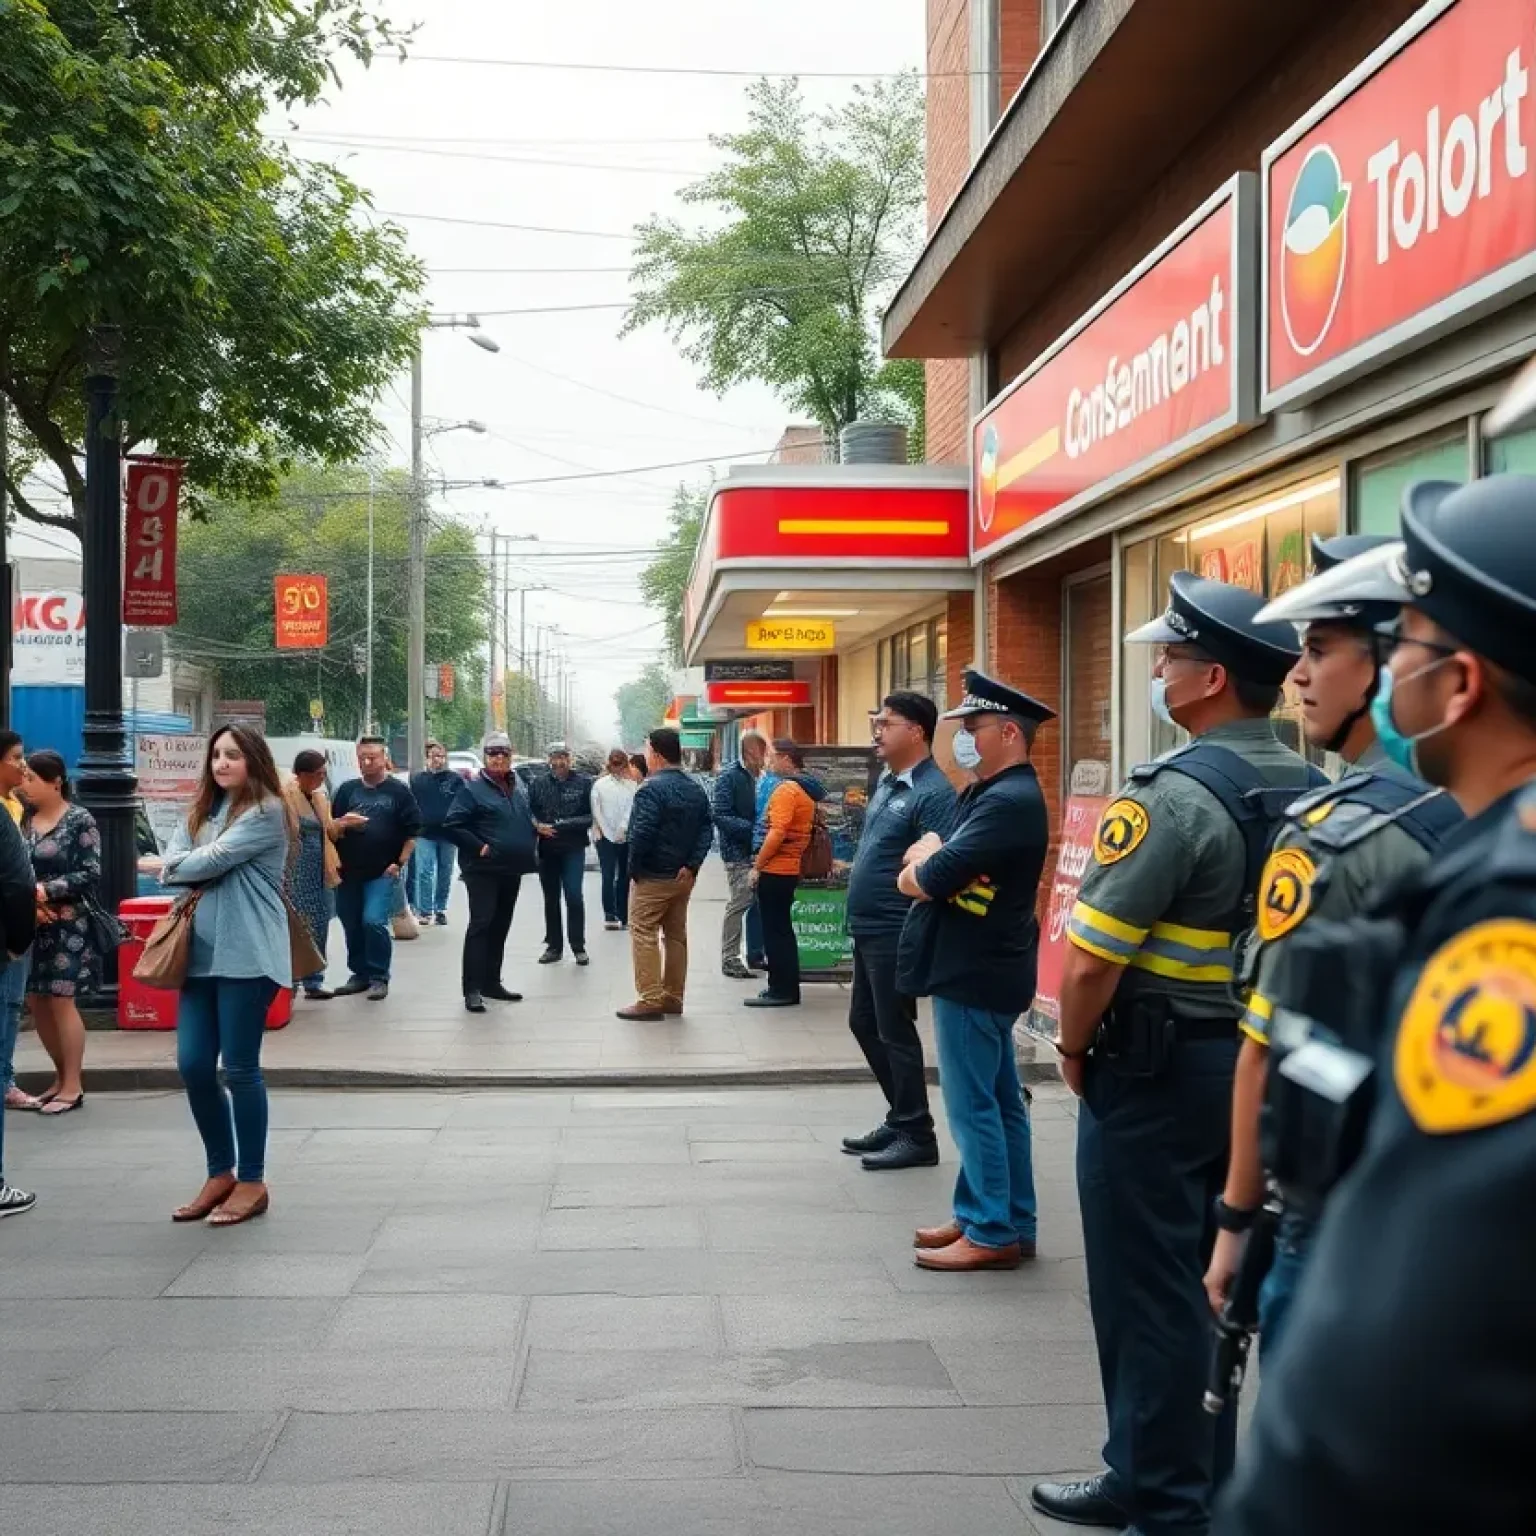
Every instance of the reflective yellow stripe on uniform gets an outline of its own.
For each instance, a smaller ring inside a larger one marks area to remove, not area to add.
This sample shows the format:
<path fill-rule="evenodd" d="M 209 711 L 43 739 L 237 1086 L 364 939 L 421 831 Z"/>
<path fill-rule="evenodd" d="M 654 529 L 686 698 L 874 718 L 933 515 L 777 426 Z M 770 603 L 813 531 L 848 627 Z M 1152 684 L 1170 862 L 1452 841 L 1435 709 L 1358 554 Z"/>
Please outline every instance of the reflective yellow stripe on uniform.
<path fill-rule="evenodd" d="M 1267 1047 L 1269 1043 L 1269 1027 L 1273 1006 L 1270 1000 L 1256 990 L 1249 995 L 1246 1012 L 1239 1025 L 1242 1032 L 1257 1043 Z"/>
<path fill-rule="evenodd" d="M 1125 965 L 1132 962 L 1149 930 L 1135 927 L 1098 910 L 1079 899 L 1073 907 L 1068 927 L 1068 937 L 1074 945 L 1115 965 Z"/>
<path fill-rule="evenodd" d="M 1229 983 L 1234 975 L 1230 933 L 1223 930 L 1207 930 L 1161 921 L 1152 926 L 1141 947 L 1129 962 L 1132 966 L 1167 978 L 1197 983 Z"/>

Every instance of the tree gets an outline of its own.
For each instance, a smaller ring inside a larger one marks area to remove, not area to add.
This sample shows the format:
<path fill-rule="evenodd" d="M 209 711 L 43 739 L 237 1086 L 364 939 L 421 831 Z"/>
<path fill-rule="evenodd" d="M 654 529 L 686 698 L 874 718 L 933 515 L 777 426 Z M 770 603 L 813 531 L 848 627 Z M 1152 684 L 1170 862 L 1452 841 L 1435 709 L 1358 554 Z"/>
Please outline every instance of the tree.
<path fill-rule="evenodd" d="M 363 726 L 363 660 L 367 626 L 368 471 L 352 468 L 305 471 L 288 479 L 275 502 L 215 507 L 206 522 L 182 526 L 178 564 L 180 622 L 169 638 L 175 651 L 216 671 L 221 695 L 266 700 L 268 725 L 275 735 L 307 728 L 312 698 L 323 701 L 328 732 L 347 735 Z M 397 470 L 377 477 L 374 505 L 375 589 L 373 642 L 375 715 L 385 724 L 403 719 L 406 712 L 409 477 Z M 486 638 L 488 581 L 470 529 L 451 523 L 434 527 L 427 545 L 427 661 L 471 666 Z M 322 651 L 275 649 L 274 577 L 280 573 L 325 575 L 328 583 L 329 643 Z"/>
<path fill-rule="evenodd" d="M 672 696 L 670 678 L 658 661 L 646 665 L 639 677 L 621 686 L 614 695 L 619 712 L 621 738 L 627 749 L 633 751 L 639 749 L 649 731 L 661 725 Z"/>
<path fill-rule="evenodd" d="M 717 393 L 750 379 L 774 386 L 789 407 L 820 423 L 830 444 L 848 421 L 869 417 L 905 422 L 922 444 L 923 364 L 908 360 L 880 363 L 877 320 L 884 300 L 907 269 L 919 239 L 924 201 L 924 106 L 917 78 L 909 74 L 855 92 L 838 110 L 813 115 L 805 108 L 797 81 L 758 81 L 749 88 L 749 125 L 746 132 L 712 137 L 730 163 L 679 193 L 685 206 L 714 210 L 709 228 L 690 230 L 674 219 L 654 218 L 639 226 L 632 278 L 636 293 L 624 330 L 660 322 Z"/>
<path fill-rule="evenodd" d="M 356 0 L 136 0 L 130 7 L 91 0 L 0 0 L 0 399 L 17 423 L 9 490 L 24 516 L 78 533 L 84 507 L 82 379 L 111 346 L 121 375 L 118 430 L 125 444 L 185 458 L 191 503 L 200 515 L 208 499 L 257 500 L 273 494 L 283 473 L 298 461 L 343 462 L 363 456 L 375 431 L 373 401 L 416 346 L 424 274 L 398 227 L 370 221 L 362 190 L 332 168 L 304 163 L 264 139 L 260 121 L 269 108 L 317 101 L 341 54 L 367 61 L 396 38 Z M 62 480 L 63 510 L 48 510 L 21 492 L 22 473 L 42 461 Z"/>
<path fill-rule="evenodd" d="M 708 488 L 681 484 L 674 491 L 665 540 L 658 544 L 656 557 L 640 572 L 639 585 L 642 601 L 662 612 L 668 653 L 674 663 L 681 663 L 683 639 L 683 602 L 708 504 Z"/>

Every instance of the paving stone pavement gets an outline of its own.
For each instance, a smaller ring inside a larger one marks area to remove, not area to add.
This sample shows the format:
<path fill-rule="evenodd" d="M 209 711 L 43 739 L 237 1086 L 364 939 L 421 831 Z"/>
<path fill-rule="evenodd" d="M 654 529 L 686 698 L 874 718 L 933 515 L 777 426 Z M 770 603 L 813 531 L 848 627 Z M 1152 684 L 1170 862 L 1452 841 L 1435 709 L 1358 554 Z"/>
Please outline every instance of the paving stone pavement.
<path fill-rule="evenodd" d="M 198 1187 L 200 1147 L 178 1094 L 103 1094 L 64 1119 L 7 1116 L 6 1171 L 41 1196 L 36 1212 L 0 1223 L 0 1483 L 0 1528 L 40 1536 L 398 1536 L 759 1536 L 794 1531 L 840 1536 L 963 1530 L 970 1536 L 1053 1536 L 1064 1530 L 1027 1513 L 1032 1479 L 1095 1469 L 1104 1424 L 1091 1343 L 1072 1168 L 1073 1102 L 1059 1087 L 1038 1089 L 1033 1103 L 1042 1257 L 1016 1273 L 939 1277 L 911 1265 L 911 1228 L 944 1217 L 956 1160 L 945 1132 L 939 1169 L 868 1175 L 837 1144 L 878 1117 L 872 1088 L 276 1093 L 272 1102 L 270 1215 L 236 1230 L 171 1225 L 168 1211 Z"/>

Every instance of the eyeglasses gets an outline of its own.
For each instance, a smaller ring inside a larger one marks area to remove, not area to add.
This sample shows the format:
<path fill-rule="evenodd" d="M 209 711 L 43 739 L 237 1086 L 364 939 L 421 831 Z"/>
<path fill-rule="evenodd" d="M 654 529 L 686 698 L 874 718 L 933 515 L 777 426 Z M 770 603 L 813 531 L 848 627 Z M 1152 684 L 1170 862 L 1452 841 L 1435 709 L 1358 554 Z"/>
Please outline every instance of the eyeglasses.
<path fill-rule="evenodd" d="M 1394 628 L 1376 631 L 1376 654 L 1381 664 L 1387 663 L 1400 647 L 1413 645 L 1442 657 L 1454 656 L 1465 648 L 1404 635 Z"/>
<path fill-rule="evenodd" d="M 510 750 L 503 748 L 487 748 L 484 755 L 487 759 L 494 758 L 501 758 L 510 757 Z"/>

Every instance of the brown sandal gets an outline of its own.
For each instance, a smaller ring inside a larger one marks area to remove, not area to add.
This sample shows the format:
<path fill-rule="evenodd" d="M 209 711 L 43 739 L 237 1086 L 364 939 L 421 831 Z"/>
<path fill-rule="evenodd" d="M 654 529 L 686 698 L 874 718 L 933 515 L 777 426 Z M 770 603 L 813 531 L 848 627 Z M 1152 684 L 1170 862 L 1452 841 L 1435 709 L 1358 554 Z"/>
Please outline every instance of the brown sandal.
<path fill-rule="evenodd" d="M 235 1188 L 235 1180 L 226 1178 L 209 1178 L 195 1200 L 174 1210 L 171 1217 L 173 1222 L 182 1223 L 204 1220 L 228 1198 Z"/>
<path fill-rule="evenodd" d="M 225 1227 L 241 1224 L 266 1213 L 269 1207 L 269 1194 L 263 1186 L 258 1196 L 248 1204 L 241 1206 L 234 1206 L 234 1192 L 208 1216 L 208 1226 Z"/>

